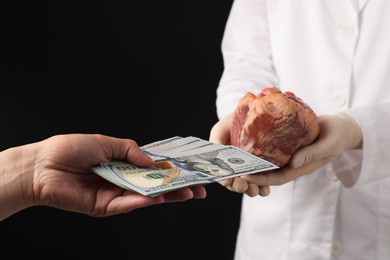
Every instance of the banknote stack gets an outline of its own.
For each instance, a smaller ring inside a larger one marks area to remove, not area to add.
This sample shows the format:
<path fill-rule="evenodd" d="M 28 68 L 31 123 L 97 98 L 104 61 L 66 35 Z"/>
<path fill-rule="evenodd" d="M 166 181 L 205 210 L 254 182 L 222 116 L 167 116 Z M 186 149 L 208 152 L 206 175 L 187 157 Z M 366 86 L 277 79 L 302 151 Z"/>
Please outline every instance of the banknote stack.
<path fill-rule="evenodd" d="M 217 144 L 211 142 L 194 136 L 183 137 L 179 136 L 176 136 L 158 141 L 142 146 L 141 149 L 152 158 L 155 162 L 154 166 L 149 168 L 141 168 L 127 162 L 119 161 L 114 161 L 98 164 L 91 169 L 97 174 L 111 182 L 125 189 L 135 191 L 146 196 L 154 196 L 189 186 L 196 185 L 203 185 L 221 180 L 238 176 L 266 171 L 279 168 L 278 166 L 233 146 Z"/>

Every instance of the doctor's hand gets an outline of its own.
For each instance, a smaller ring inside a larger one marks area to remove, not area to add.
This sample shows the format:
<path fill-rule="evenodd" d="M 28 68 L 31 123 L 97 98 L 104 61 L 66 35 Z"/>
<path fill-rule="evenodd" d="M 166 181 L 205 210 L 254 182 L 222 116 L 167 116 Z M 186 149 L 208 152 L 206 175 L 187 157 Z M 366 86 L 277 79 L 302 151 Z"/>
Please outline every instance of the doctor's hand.
<path fill-rule="evenodd" d="M 226 187 L 227 189 L 232 191 L 241 193 L 245 193 L 250 196 L 254 196 L 258 195 L 262 196 L 266 196 L 270 193 L 270 189 L 268 185 L 258 185 L 254 183 L 249 182 L 239 177 L 234 177 L 236 178 L 231 178 L 220 181 L 219 180 L 219 184 Z M 230 131 L 231 131 L 234 114 L 235 113 L 231 113 L 223 118 L 215 124 L 212 128 L 210 132 L 209 140 L 214 143 L 227 145 L 230 144 Z"/>
<path fill-rule="evenodd" d="M 267 172 L 249 175 L 241 176 L 241 180 L 233 179 L 233 183 L 228 185 L 231 187 L 238 187 L 241 189 L 232 189 L 238 192 L 244 191 L 247 195 L 252 196 L 256 195 L 256 188 L 250 185 L 255 184 L 259 190 L 274 185 L 281 185 L 296 179 L 301 176 L 308 174 L 330 162 L 341 154 L 343 151 L 353 149 L 361 149 L 363 141 L 362 132 L 360 127 L 353 117 L 345 113 L 341 113 L 331 116 L 319 116 L 320 133 L 318 139 L 313 143 L 298 150 L 292 157 L 288 165 L 279 169 Z M 242 181 L 246 181 L 248 185 L 242 183 Z M 246 186 L 249 189 L 245 190 Z"/>

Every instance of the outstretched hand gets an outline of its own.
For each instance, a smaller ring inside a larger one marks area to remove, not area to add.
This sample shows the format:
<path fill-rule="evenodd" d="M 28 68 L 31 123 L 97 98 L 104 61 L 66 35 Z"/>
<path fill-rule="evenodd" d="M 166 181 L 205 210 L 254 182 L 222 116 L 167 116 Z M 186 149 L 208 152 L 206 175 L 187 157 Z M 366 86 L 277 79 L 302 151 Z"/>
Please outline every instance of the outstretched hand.
<path fill-rule="evenodd" d="M 361 149 L 363 140 L 361 128 L 357 123 L 354 118 L 345 113 L 341 113 L 331 116 L 319 116 L 320 133 L 318 139 L 313 143 L 298 150 L 292 157 L 288 165 L 276 170 L 238 177 L 221 181 L 220 184 L 226 187 L 230 190 L 246 194 L 252 197 L 257 195 L 266 196 L 270 193 L 270 186 L 281 185 L 294 180 L 302 176 L 310 173 L 328 163 L 340 155 L 343 151 L 351 149 Z M 220 121 L 212 130 L 212 140 L 220 141 L 226 139 L 229 123 Z"/>
<path fill-rule="evenodd" d="M 183 201 L 194 198 L 203 198 L 207 195 L 203 186 L 196 186 L 189 188 L 185 188 L 154 197 L 148 197 L 129 190 L 125 190 L 107 181 L 91 171 L 91 167 L 101 162 L 107 162 L 111 160 L 125 160 L 138 166 L 148 167 L 153 165 L 153 160 L 143 153 L 135 141 L 128 139 L 122 139 L 101 135 L 69 134 L 67 135 L 58 135 L 39 142 L 9 149 L 1 153 L 1 161 L 5 162 L 7 158 L 11 159 L 12 168 L 0 172 L 0 177 L 4 176 L 3 180 L 14 179 L 11 183 L 6 183 L 5 188 L 0 192 L 0 196 L 2 206 L 2 212 L 0 216 L 0 220 L 24 208 L 36 205 L 44 205 L 85 214 L 92 216 L 100 217 L 129 212 L 135 209 L 161 203 Z M 16 160 L 21 161 L 16 164 Z"/>

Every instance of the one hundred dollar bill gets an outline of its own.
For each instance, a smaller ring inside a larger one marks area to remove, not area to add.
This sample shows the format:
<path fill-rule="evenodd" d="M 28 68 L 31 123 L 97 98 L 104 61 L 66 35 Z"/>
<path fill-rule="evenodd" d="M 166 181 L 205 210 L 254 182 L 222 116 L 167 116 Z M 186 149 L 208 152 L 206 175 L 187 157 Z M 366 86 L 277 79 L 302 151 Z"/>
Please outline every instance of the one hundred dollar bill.
<path fill-rule="evenodd" d="M 184 138 L 180 136 L 175 136 L 163 140 L 159 140 L 145 145 L 140 148 L 144 150 L 147 149 L 151 149 L 157 147 L 163 147 L 165 145 L 175 141 Z"/>
<path fill-rule="evenodd" d="M 123 188 L 135 191 L 146 196 L 155 196 L 167 192 L 194 185 L 202 185 L 222 180 L 247 174 L 257 173 L 279 168 L 279 167 L 269 162 L 233 146 L 214 144 L 208 141 L 199 142 L 199 146 L 194 145 L 194 139 L 193 137 L 186 140 L 191 140 L 186 147 L 184 138 L 175 138 L 170 141 L 158 145 L 146 146 L 143 147 L 144 152 L 154 159 L 155 163 L 153 167 L 147 168 L 141 168 L 127 162 L 115 161 L 100 164 L 92 169 L 102 177 Z M 172 143 L 177 142 L 177 148 L 173 149 Z M 159 146 L 159 149 L 148 149 Z"/>

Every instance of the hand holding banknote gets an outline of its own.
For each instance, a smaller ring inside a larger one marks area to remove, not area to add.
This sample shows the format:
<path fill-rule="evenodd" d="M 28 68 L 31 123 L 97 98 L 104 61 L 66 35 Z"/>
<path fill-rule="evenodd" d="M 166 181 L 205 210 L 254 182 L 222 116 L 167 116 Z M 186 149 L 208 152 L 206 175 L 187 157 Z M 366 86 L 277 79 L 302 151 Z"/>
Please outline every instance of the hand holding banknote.
<path fill-rule="evenodd" d="M 43 205 L 93 216 L 100 217 L 123 213 L 139 208 L 161 203 L 183 201 L 194 198 L 203 198 L 207 195 L 203 186 L 188 187 L 158 196 L 152 198 L 144 196 L 136 192 L 111 183 L 91 172 L 91 167 L 101 162 L 106 162 L 114 160 L 119 160 L 143 167 L 151 167 L 154 163 L 138 146 L 133 140 L 116 138 L 102 135 L 70 134 L 54 136 L 39 142 L 11 148 L 0 152 L 0 221 L 23 209 L 38 205 Z"/>

